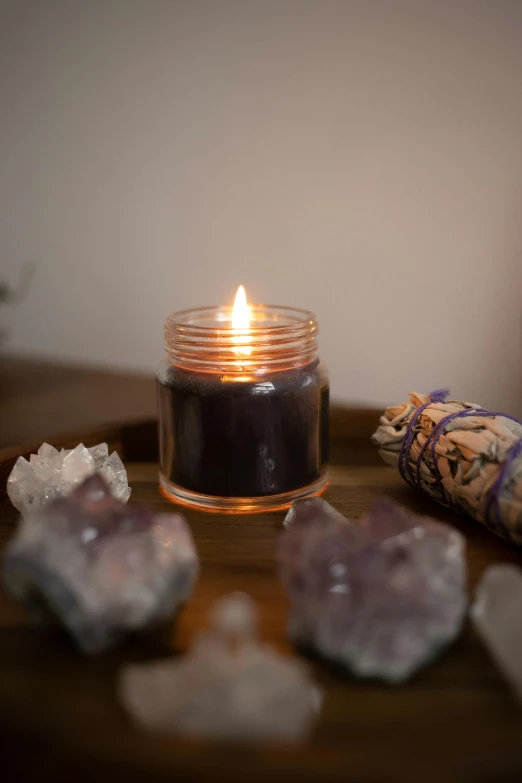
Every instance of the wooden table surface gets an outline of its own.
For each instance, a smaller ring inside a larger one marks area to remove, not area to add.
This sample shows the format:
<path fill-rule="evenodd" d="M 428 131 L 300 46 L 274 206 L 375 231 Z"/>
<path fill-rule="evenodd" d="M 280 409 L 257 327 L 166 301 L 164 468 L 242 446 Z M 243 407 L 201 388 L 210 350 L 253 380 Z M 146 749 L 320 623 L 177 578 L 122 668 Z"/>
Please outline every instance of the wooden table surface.
<path fill-rule="evenodd" d="M 281 530 L 282 514 L 270 513 L 251 516 L 228 516 L 187 511 L 202 565 L 198 586 L 173 628 L 130 642 L 104 656 L 89 658 L 80 655 L 61 631 L 31 629 L 24 612 L 4 591 L 0 591 L 0 735 L 3 739 L 0 769 L 11 772 L 6 781 L 111 781 L 117 778 L 154 783 L 176 780 L 205 781 L 368 781 L 472 783 L 522 780 L 522 711 L 468 622 L 456 644 L 402 687 L 388 687 L 375 682 L 361 682 L 319 660 L 310 661 L 311 671 L 326 695 L 320 719 L 310 741 L 300 747 L 240 747 L 150 735 L 132 725 L 117 699 L 118 673 L 126 662 L 158 659 L 188 649 L 196 633 L 205 626 L 209 607 L 216 598 L 236 589 L 248 592 L 259 605 L 261 637 L 286 654 L 295 654 L 285 636 L 288 603 L 274 571 L 274 544 Z M 335 418 L 339 429 L 333 443 L 331 485 L 324 496 L 345 514 L 356 517 L 365 512 L 375 498 L 384 494 L 419 512 L 426 513 L 457 527 L 466 536 L 470 593 L 487 565 L 494 562 L 522 562 L 520 553 L 469 520 L 459 518 L 403 484 L 396 471 L 382 465 L 366 437 L 353 436 L 364 417 Z M 162 512 L 173 508 L 157 491 L 157 466 L 152 460 L 156 446 L 154 422 L 81 436 L 89 445 L 103 437 L 125 457 L 134 501 L 146 501 Z M 0 548 L 4 547 L 15 529 L 16 514 L 6 498 L 0 501 Z M 14 456 L 13 449 L 0 453 L 0 459 Z"/>
<path fill-rule="evenodd" d="M 29 440 L 43 440 L 78 429 L 146 418 L 155 416 L 156 401 L 153 375 L 143 375 L 70 365 L 0 356 L 0 447 L 15 446 Z"/>
<path fill-rule="evenodd" d="M 309 661 L 314 675 L 326 694 L 322 714 L 311 740 L 301 747 L 239 747 L 149 735 L 132 726 L 117 700 L 118 673 L 125 662 L 163 657 L 186 649 L 205 623 L 209 607 L 216 598 L 233 590 L 247 591 L 259 604 L 261 637 L 286 654 L 295 654 L 285 636 L 288 603 L 275 574 L 273 552 L 283 515 L 226 516 L 186 511 L 201 559 L 201 575 L 195 591 L 174 628 L 131 642 L 104 656 L 84 658 L 60 631 L 31 629 L 23 610 L 0 588 L 0 781 L 66 782 L 125 779 L 126 783 L 206 780 L 367 781 L 478 783 L 522 780 L 522 711 L 469 623 L 451 649 L 401 687 L 387 687 L 375 682 L 360 682 L 319 660 Z M 466 536 L 470 596 L 486 565 L 496 562 L 522 562 L 520 553 L 473 522 L 455 515 L 405 485 L 394 470 L 383 466 L 368 439 L 375 422 L 375 412 L 334 410 L 331 485 L 324 496 L 347 516 L 359 517 L 377 496 L 386 495 L 416 511 L 429 514 L 458 528 Z M 158 493 L 157 482 L 155 422 L 147 421 L 132 426 L 96 427 L 65 440 L 53 439 L 56 445 L 70 446 L 82 439 L 89 445 L 105 439 L 122 454 L 127 464 L 134 500 L 143 500 L 164 511 L 173 508 Z M 50 420 L 55 431 L 101 422 L 107 410 L 99 400 L 87 411 L 75 412 L 59 382 L 48 375 L 45 409 L 55 411 Z M 16 527 L 16 515 L 7 498 L 1 499 L 8 470 L 19 448 L 0 450 L 0 550 L 4 548 Z M 53 430 L 35 419 L 36 431 L 19 423 L 25 437 L 49 437 Z M 69 412 L 63 415 L 50 402 L 53 384 Z M 136 397 L 147 408 L 149 391 L 146 381 Z M 11 400 L 0 412 L 24 410 L 22 403 Z M 84 391 L 69 378 L 70 387 L 81 401 Z M 21 392 L 38 406 L 36 391 L 33 398 L 21 383 Z M 104 388 L 119 386 L 114 376 Z"/>

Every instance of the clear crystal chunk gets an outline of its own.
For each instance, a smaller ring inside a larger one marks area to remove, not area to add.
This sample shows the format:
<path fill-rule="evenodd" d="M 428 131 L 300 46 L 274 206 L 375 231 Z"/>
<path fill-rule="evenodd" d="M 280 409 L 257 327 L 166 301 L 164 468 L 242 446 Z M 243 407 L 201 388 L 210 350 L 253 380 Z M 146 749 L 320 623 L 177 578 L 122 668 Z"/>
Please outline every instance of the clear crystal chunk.
<path fill-rule="evenodd" d="M 471 617 L 475 628 L 502 672 L 511 685 L 518 698 L 522 700 L 522 570 L 514 565 L 495 565 L 487 568 L 477 588 L 475 598 L 471 611 Z"/>
<path fill-rule="evenodd" d="M 45 459 L 49 459 L 53 457 L 58 456 L 59 453 L 57 449 L 51 445 L 46 443 L 43 443 L 38 450 L 38 456 L 42 457 Z"/>
<path fill-rule="evenodd" d="M 130 665 L 123 670 L 120 691 L 123 704 L 137 722 L 151 729 L 188 735 L 237 739 L 263 739 L 298 740 L 308 732 L 321 703 L 320 693 L 310 680 L 307 670 L 301 662 L 280 655 L 273 649 L 257 641 L 255 607 L 249 598 L 241 594 L 233 594 L 222 599 L 212 610 L 213 627 L 199 637 L 194 647 L 182 660 L 174 659 L 143 665 Z"/>
<path fill-rule="evenodd" d="M 16 534 L 8 548 L 3 565 L 5 583 L 12 594 L 26 604 L 33 615 L 58 617 L 84 652 L 99 652 L 114 645 L 129 633 L 153 626 L 169 618 L 191 593 L 198 573 L 198 558 L 189 528 L 181 514 L 157 514 L 145 506 L 131 507 L 114 498 L 103 478 L 97 473 L 88 478 L 70 494 L 40 506 L 23 517 Z"/>
<path fill-rule="evenodd" d="M 324 501 L 316 499 L 297 503 L 286 530 L 280 536 L 277 551 L 279 575 L 291 599 L 290 636 L 297 644 L 314 649 L 326 657 L 343 664 L 360 677 L 376 677 L 391 682 L 402 682 L 453 640 L 459 632 L 466 612 L 466 573 L 463 537 L 450 527 L 427 518 L 417 516 L 390 502 L 381 501 L 358 523 L 350 522 Z"/>
<path fill-rule="evenodd" d="M 21 456 L 14 465 L 7 483 L 7 491 L 13 505 L 24 515 L 51 500 L 68 494 L 88 476 L 97 471 L 101 473 L 109 486 L 111 493 L 121 501 L 126 502 L 131 494 L 124 465 L 116 451 L 109 455 L 107 443 L 103 443 L 88 449 L 81 443 L 73 449 L 59 451 L 45 442 L 39 449 L 37 455 L 30 455 L 30 461 Z"/>
<path fill-rule="evenodd" d="M 108 459 L 109 455 L 108 447 L 107 443 L 102 443 L 88 449 L 88 450 L 94 461 L 95 468 L 98 470 L 105 464 Z"/>
<path fill-rule="evenodd" d="M 284 527 L 286 528 L 295 523 L 302 525 L 315 522 L 319 514 L 323 524 L 333 524 L 334 526 L 339 523 L 347 524 L 348 520 L 344 516 L 325 500 L 321 498 L 314 498 L 297 501 L 293 504 L 288 511 L 283 522 Z"/>

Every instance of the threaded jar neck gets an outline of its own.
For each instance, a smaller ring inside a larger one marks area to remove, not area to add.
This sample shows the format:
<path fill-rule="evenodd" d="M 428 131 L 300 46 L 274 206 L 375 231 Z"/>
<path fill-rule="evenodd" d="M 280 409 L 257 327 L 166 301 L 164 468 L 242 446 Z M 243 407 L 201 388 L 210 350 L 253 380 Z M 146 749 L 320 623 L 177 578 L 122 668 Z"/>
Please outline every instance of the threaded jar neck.
<path fill-rule="evenodd" d="M 284 370 L 309 365 L 317 356 L 318 323 L 314 314 L 308 311 L 294 308 L 270 305 L 251 305 L 249 328 L 242 329 L 232 328 L 232 306 L 198 308 L 174 313 L 167 318 L 164 330 L 167 355 L 171 363 L 185 369 L 207 372 L 262 375 L 268 372 Z"/>

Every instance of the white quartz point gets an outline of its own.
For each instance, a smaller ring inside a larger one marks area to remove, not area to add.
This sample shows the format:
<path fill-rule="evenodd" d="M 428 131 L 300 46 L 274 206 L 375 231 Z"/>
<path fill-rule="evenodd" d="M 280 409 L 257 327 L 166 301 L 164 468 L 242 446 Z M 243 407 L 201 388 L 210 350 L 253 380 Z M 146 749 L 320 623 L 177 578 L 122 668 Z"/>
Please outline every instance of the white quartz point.
<path fill-rule="evenodd" d="M 477 588 L 475 599 L 471 609 L 471 616 L 475 628 L 502 672 L 511 685 L 518 698 L 522 701 L 522 570 L 514 565 L 495 565 L 487 568 Z"/>
<path fill-rule="evenodd" d="M 61 467 L 60 476 L 61 481 L 65 484 L 73 484 L 79 483 L 79 478 L 83 478 L 95 471 L 94 459 L 83 444 L 80 444 L 73 449 L 66 451 L 63 458 Z"/>
<path fill-rule="evenodd" d="M 233 594 L 219 601 L 212 609 L 213 627 L 200 636 L 191 651 L 182 659 L 173 659 L 145 665 L 129 665 L 122 671 L 120 692 L 123 703 L 135 720 L 150 729 L 195 736 L 254 740 L 273 739 L 296 741 L 307 733 L 320 706 L 321 695 L 310 679 L 306 668 L 300 661 L 279 655 L 275 650 L 260 643 L 256 638 L 256 614 L 253 602 L 243 594 Z"/>
<path fill-rule="evenodd" d="M 103 467 L 109 457 L 108 447 L 107 443 L 102 443 L 88 449 L 88 450 L 94 461 L 94 465 L 97 470 Z M 116 452 L 113 453 L 117 456 Z"/>
<path fill-rule="evenodd" d="M 15 464 L 7 482 L 7 491 L 11 501 L 21 514 L 26 515 L 58 497 L 68 495 L 90 475 L 98 471 L 106 481 L 113 496 L 126 503 L 132 492 L 128 485 L 126 470 L 118 454 L 114 451 L 110 456 L 107 443 L 103 443 L 88 449 L 81 443 L 73 449 L 59 451 L 49 444 L 43 443 L 36 455 L 32 454 L 28 460 L 21 456 Z"/>
<path fill-rule="evenodd" d="M 50 444 L 44 443 L 38 450 L 38 456 L 47 459 L 58 456 L 59 454 L 58 450 Z"/>
<path fill-rule="evenodd" d="M 301 524 L 313 522 L 319 517 L 323 524 L 349 523 L 348 519 L 322 498 L 317 497 L 296 501 L 289 509 L 283 521 L 283 525 L 286 529 L 297 523 Z"/>

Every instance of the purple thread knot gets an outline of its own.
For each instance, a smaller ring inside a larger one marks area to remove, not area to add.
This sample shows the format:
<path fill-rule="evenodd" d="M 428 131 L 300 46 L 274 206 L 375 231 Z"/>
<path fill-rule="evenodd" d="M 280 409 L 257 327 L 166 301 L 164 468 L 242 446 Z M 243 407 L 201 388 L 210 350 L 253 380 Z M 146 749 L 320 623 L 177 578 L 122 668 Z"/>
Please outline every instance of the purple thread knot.
<path fill-rule="evenodd" d="M 435 403 L 442 403 L 446 402 L 446 399 L 449 394 L 449 389 L 438 389 L 430 393 L 429 398 L 430 398 L 430 402 Z"/>

